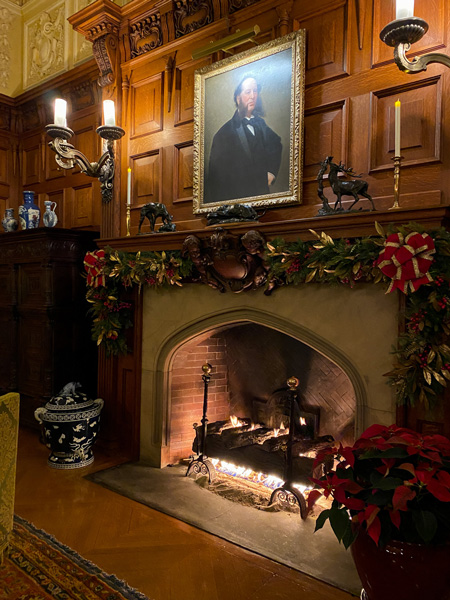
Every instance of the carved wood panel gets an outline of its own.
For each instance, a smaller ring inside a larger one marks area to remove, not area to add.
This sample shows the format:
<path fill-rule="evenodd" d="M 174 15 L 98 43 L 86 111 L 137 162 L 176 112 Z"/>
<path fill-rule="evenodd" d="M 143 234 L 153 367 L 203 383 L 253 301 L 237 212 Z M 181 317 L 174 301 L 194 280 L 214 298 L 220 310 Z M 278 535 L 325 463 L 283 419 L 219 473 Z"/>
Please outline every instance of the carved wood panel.
<path fill-rule="evenodd" d="M 196 61 L 182 65 L 176 69 L 175 94 L 175 117 L 174 124 L 179 125 L 193 121 L 194 113 L 194 71 L 204 65 L 204 61 Z"/>
<path fill-rule="evenodd" d="M 402 164 L 421 164 L 440 160 L 440 153 L 442 86 L 440 77 L 435 77 L 391 89 L 373 93 L 372 118 L 371 170 L 382 169 L 393 167 L 391 159 L 394 155 L 394 130 L 395 126 L 394 103 L 398 98 L 401 102 L 401 152 L 404 159 Z"/>
<path fill-rule="evenodd" d="M 304 127 L 305 142 L 304 153 L 304 181 L 311 181 L 316 179 L 319 168 L 319 163 L 329 155 L 333 156 L 338 160 L 346 161 L 345 134 L 346 136 L 345 101 L 321 107 L 317 109 L 305 112 Z"/>
<path fill-rule="evenodd" d="M 26 187 L 40 182 L 40 144 L 35 138 L 31 138 L 27 147 L 24 147 L 22 155 L 23 159 L 23 170 L 22 183 Z"/>
<path fill-rule="evenodd" d="M 202 27 L 211 23 L 214 19 L 213 5 L 212 0 L 175 0 L 175 9 L 173 13 L 175 36 L 177 38 L 192 32 Z"/>
<path fill-rule="evenodd" d="M 415 0 L 414 5 L 414 15 L 423 19 L 428 23 L 429 27 L 428 31 L 420 41 L 414 44 L 408 56 L 413 57 L 433 49 L 443 48 L 446 44 L 445 11 L 445 0 Z M 374 31 L 373 42 L 373 66 L 377 66 L 393 61 L 393 49 L 385 44 L 380 40 L 379 35 L 384 26 L 395 19 L 395 0 L 383 0 L 383 2 L 374 2 L 373 31 Z"/>
<path fill-rule="evenodd" d="M 173 198 L 174 203 L 192 200 L 193 192 L 193 142 L 187 142 L 174 146 L 174 174 L 173 181 L 174 183 Z"/>
<path fill-rule="evenodd" d="M 158 73 L 148 78 L 135 83 L 131 84 L 130 94 L 131 102 L 130 138 L 151 134 L 163 130 L 163 111 L 164 101 L 163 97 L 164 81 L 164 73 Z"/>
<path fill-rule="evenodd" d="M 160 187 L 162 162 L 161 157 L 161 151 L 156 151 L 137 157 L 133 157 L 132 169 L 134 172 L 134 182 L 133 196 L 136 200 L 135 204 L 142 205 L 151 202 L 161 202 L 161 185 Z"/>
<path fill-rule="evenodd" d="M 18 300 L 21 307 L 26 306 L 32 306 L 36 304 L 46 304 L 48 299 L 46 295 L 45 281 L 40 270 L 36 269 L 36 264 L 28 265 L 24 264 L 19 266 L 19 282 L 18 286 L 19 290 L 19 296 Z"/>
<path fill-rule="evenodd" d="M 9 150 L 5 143 L 0 139 L 0 184 L 4 184 L 8 185 L 8 174 L 10 166 L 9 162 Z"/>
<path fill-rule="evenodd" d="M 72 129 L 74 130 L 75 134 L 70 141 L 75 147 L 78 150 L 86 156 L 90 162 L 94 162 L 98 161 L 102 153 L 101 142 L 101 138 L 95 133 L 96 125 L 91 118 L 88 119 L 78 119 L 72 123 Z M 75 166 L 72 170 L 68 170 L 68 173 L 81 173 L 79 166 Z"/>
<path fill-rule="evenodd" d="M 86 185 L 73 188 L 72 201 L 72 212 L 71 221 L 72 227 L 79 227 L 88 226 L 98 221 L 95 220 L 94 215 L 94 191 L 93 184 L 90 183 Z"/>
<path fill-rule="evenodd" d="M 21 374 L 20 387 L 20 392 L 26 394 L 37 395 L 44 394 L 47 387 L 45 384 L 45 365 L 49 363 L 50 359 L 49 352 L 51 348 L 51 341 L 49 338 L 49 331 L 47 319 L 43 313 L 40 319 L 34 314 L 25 314 L 20 318 L 19 328 L 18 343 L 21 350 L 19 360 L 19 370 Z"/>
<path fill-rule="evenodd" d="M 347 8 L 345 4 L 340 6 L 298 21 L 294 29 L 307 29 L 307 39 L 306 52 L 307 56 L 306 69 L 306 85 L 314 84 L 347 75 L 347 65 L 348 61 L 346 32 L 347 28 Z"/>

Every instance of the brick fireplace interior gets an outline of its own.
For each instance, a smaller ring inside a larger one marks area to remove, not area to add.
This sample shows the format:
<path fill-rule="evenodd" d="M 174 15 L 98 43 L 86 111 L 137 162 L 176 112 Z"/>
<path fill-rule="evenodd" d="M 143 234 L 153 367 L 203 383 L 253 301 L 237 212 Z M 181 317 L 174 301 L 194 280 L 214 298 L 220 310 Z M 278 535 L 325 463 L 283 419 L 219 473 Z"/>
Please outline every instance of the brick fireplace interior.
<path fill-rule="evenodd" d="M 314 411 L 320 415 L 318 435 L 332 435 L 335 439 L 350 443 L 354 440 L 356 399 L 352 383 L 343 370 L 326 357 L 303 343 L 283 333 L 255 323 L 240 323 L 218 328 L 212 332 L 201 334 L 180 347 L 174 355 L 170 388 L 171 406 L 168 446 L 168 462 L 175 463 L 190 456 L 194 436 L 193 423 L 199 423 L 202 415 L 203 397 L 202 365 L 209 361 L 213 368 L 208 392 L 208 422 L 228 420 L 231 415 L 248 418 L 253 422 L 271 427 L 279 406 L 278 400 L 285 392 L 287 378 L 293 375 L 299 379 L 299 399 L 304 409 Z"/>
<path fill-rule="evenodd" d="M 355 289 L 310 285 L 300 291 L 293 286 L 277 291 L 269 297 L 258 293 L 222 294 L 205 286 L 191 285 L 158 293 L 144 291 L 143 301 L 140 454 L 142 460 L 153 466 L 162 467 L 190 456 L 195 435 L 193 424 L 201 422 L 203 396 L 202 365 L 208 362 L 213 366 L 209 391 L 208 421 L 212 422 L 227 419 L 233 414 L 270 425 L 267 409 L 280 391 L 286 390 L 287 379 L 293 375 L 299 379 L 299 399 L 321 415 L 318 435 L 331 435 L 336 439 L 350 442 L 373 422 L 389 424 L 395 422 L 395 403 L 393 393 L 383 374 L 390 370 L 392 362 L 391 350 L 396 340 L 398 321 L 398 300 L 372 285 L 359 284 Z"/>

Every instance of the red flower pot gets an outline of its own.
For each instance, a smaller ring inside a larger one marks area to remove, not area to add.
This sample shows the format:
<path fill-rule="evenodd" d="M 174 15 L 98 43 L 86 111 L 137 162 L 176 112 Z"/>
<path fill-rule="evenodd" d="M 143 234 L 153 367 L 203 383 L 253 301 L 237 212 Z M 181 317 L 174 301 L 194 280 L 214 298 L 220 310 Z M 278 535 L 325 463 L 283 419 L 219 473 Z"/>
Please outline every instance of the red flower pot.
<path fill-rule="evenodd" d="M 365 591 L 367 600 L 423 600 L 428 599 L 450 600 L 450 544 L 442 546 L 436 546 L 393 541 L 383 548 L 379 548 L 364 531 L 361 531 L 351 546 L 351 550 L 354 562 Z"/>

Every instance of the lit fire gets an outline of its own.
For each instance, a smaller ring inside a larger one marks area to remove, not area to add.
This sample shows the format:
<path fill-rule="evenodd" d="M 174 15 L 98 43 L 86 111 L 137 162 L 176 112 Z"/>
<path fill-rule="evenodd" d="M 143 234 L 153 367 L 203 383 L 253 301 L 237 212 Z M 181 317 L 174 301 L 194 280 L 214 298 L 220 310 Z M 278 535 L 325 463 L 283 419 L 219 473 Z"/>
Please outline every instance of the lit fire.
<path fill-rule="evenodd" d="M 237 416 L 233 415 L 230 416 L 230 421 L 233 427 L 238 427 L 243 426 L 243 423 L 239 420 Z"/>
<path fill-rule="evenodd" d="M 304 417 L 300 417 L 300 425 L 305 426 L 307 425 L 306 420 Z"/>
<path fill-rule="evenodd" d="M 231 463 L 219 459 L 213 458 L 211 460 L 216 470 L 219 472 L 235 477 L 258 484 L 260 484 L 272 490 L 274 490 L 280 487 L 284 484 L 284 481 L 275 476 L 255 472 L 250 468 L 237 466 Z M 293 486 L 303 494 L 311 490 L 313 488 L 298 484 L 293 484 Z"/>

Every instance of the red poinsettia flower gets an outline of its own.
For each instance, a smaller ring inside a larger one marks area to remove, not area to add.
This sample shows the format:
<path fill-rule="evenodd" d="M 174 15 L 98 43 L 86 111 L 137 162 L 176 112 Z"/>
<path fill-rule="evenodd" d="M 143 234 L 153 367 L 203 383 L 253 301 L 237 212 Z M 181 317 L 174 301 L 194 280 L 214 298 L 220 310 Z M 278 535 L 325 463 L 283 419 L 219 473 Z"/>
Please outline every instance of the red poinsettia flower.
<path fill-rule="evenodd" d="M 450 540 L 450 440 L 440 435 L 423 435 L 410 429 L 393 426 L 372 425 L 351 447 L 340 446 L 335 448 L 328 448 L 317 457 L 316 467 L 322 459 L 325 470 L 323 477 L 312 480 L 324 490 L 323 495 L 333 500 L 331 507 L 317 522 L 316 529 L 320 529 L 326 520 L 342 523 L 343 515 L 348 515 L 348 528 L 344 536 L 339 527 L 339 538 L 348 548 L 359 528 L 364 528 L 376 544 L 385 544 L 391 539 L 425 542 L 444 542 Z"/>

